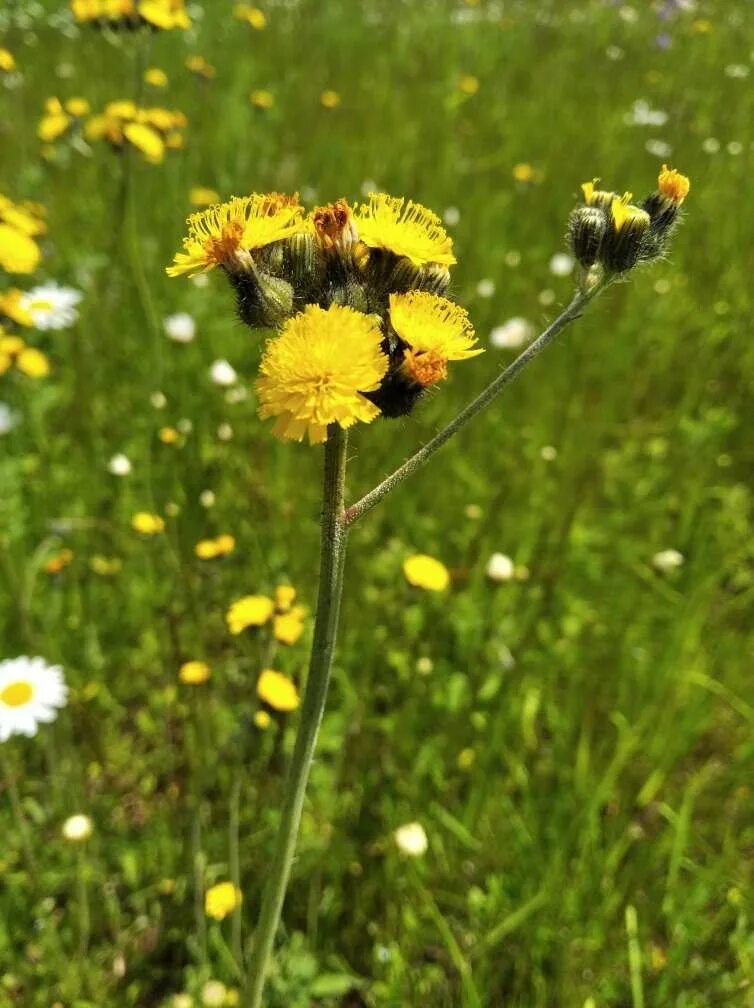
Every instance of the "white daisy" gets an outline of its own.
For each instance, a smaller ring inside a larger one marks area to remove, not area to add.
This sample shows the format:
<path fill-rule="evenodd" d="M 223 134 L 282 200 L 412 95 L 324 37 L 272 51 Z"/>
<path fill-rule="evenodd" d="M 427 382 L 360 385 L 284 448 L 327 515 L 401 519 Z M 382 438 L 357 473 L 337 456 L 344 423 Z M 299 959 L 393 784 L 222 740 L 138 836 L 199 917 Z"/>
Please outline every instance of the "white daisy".
<path fill-rule="evenodd" d="M 494 328 L 490 335 L 490 344 L 497 349 L 516 349 L 527 343 L 533 338 L 535 330 L 531 322 L 521 317 L 513 317 L 504 323 Z"/>
<path fill-rule="evenodd" d="M 423 827 L 419 822 L 412 822 L 399 827 L 394 832 L 394 838 L 397 845 L 401 852 L 410 857 L 420 857 L 424 855 L 428 848 L 428 838 L 426 832 Z"/>
<path fill-rule="evenodd" d="M 71 816 L 64 821 L 61 832 L 64 838 L 71 842 L 81 842 L 90 838 L 93 831 L 93 824 L 91 818 L 84 814 L 79 813 Z"/>
<path fill-rule="evenodd" d="M 659 571 L 663 573 L 669 573 L 681 567 L 685 559 L 682 553 L 675 549 L 671 548 L 656 552 L 652 559 L 653 566 Z"/>
<path fill-rule="evenodd" d="M 39 723 L 53 722 L 59 709 L 65 706 L 68 692 L 61 667 L 48 665 L 44 659 L 38 657 L 30 658 L 24 656 L 0 662 L 0 742 L 6 742 L 13 734 L 22 734 L 31 737 L 35 735 Z"/>
<path fill-rule="evenodd" d="M 515 576 L 515 566 L 513 560 L 508 556 L 500 552 L 492 553 L 486 567 L 486 574 L 489 579 L 496 582 L 502 582 L 510 580 Z"/>
<path fill-rule="evenodd" d="M 171 315 L 164 318 L 163 322 L 164 330 L 168 338 L 180 343 L 190 343 L 195 337 L 196 327 L 194 319 L 190 314 L 184 312 L 180 312 Z"/>
<path fill-rule="evenodd" d="M 131 462 L 125 454 L 121 453 L 117 453 L 109 460 L 107 468 L 110 473 L 117 476 L 125 476 L 131 473 L 132 469 Z"/>
<path fill-rule="evenodd" d="M 212 363 L 210 370 L 210 377 L 212 382 L 220 386 L 227 387 L 234 385 L 238 380 L 238 376 L 235 370 L 227 360 L 221 359 Z"/>
<path fill-rule="evenodd" d="M 82 292 L 72 288 L 62 287 L 53 282 L 33 288 L 24 293 L 20 300 L 21 307 L 30 313 L 34 326 L 41 330 L 61 330 L 74 324 L 78 317 L 78 311 L 76 307 L 83 297 Z"/>

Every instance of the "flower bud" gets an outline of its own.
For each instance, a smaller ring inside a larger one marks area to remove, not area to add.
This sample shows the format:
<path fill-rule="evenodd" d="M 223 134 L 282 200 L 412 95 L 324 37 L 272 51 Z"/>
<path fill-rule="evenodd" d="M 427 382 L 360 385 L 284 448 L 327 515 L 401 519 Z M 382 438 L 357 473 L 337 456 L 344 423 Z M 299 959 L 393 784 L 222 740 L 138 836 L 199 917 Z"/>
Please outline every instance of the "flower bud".
<path fill-rule="evenodd" d="M 607 220 L 604 211 L 595 206 L 585 206 L 575 209 L 570 215 L 568 225 L 568 239 L 573 256 L 580 265 L 586 269 L 591 268 L 596 262 L 607 228 Z"/>
<path fill-rule="evenodd" d="M 599 260 L 608 272 L 621 273 L 633 268 L 641 258 L 652 258 L 653 251 L 647 242 L 650 225 L 650 217 L 646 211 L 629 203 L 627 194 L 621 199 L 614 199 L 611 206 L 609 222 L 600 250 Z"/>
<path fill-rule="evenodd" d="M 617 198 L 617 194 L 611 191 L 602 190 L 598 190 L 594 187 L 600 179 L 596 178 L 589 182 L 583 183 L 581 187 L 584 197 L 585 204 L 589 207 L 595 207 L 609 212 L 613 202 L 613 200 Z"/>
<path fill-rule="evenodd" d="M 298 233 L 288 239 L 285 245 L 286 256 L 285 271 L 293 285 L 296 294 L 308 299 L 310 292 L 320 286 L 324 269 L 323 259 L 313 233 Z"/>
<path fill-rule="evenodd" d="M 237 308 L 241 320 L 251 327 L 276 327 L 293 314 L 293 287 L 287 280 L 274 276 L 252 263 L 252 272 L 239 274 L 229 274 L 229 279 L 236 292 Z"/>

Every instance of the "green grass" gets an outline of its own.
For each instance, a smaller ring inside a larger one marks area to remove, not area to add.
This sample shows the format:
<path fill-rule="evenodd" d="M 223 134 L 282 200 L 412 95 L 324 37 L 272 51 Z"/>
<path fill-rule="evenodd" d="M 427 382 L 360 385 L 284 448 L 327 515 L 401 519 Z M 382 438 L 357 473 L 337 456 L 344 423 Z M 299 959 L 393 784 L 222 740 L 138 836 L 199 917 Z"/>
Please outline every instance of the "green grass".
<path fill-rule="evenodd" d="M 667 24 L 638 2 L 633 23 L 610 4 L 564 1 L 499 5 L 338 0 L 265 5 L 269 26 L 257 33 L 231 19 L 231 2 L 209 1 L 193 32 L 155 35 L 145 58 L 131 37 L 115 42 L 87 29 L 70 38 L 48 18 L 66 5 L 49 0 L 0 14 L 23 81 L 0 91 L 0 191 L 46 204 L 49 227 L 39 274 L 85 290 L 79 325 L 63 333 L 30 335 L 54 365 L 44 382 L 3 375 L 0 395 L 23 420 L 0 444 L 0 625 L 4 656 L 39 654 L 64 666 L 72 698 L 55 725 L 2 745 L 0 812 L 0 1007 L 162 1006 L 212 977 L 237 988 L 234 947 L 250 938 L 266 873 L 296 715 L 277 715 L 266 733 L 251 724 L 262 649 L 255 637 L 230 637 L 223 614 L 233 600 L 290 579 L 311 608 L 315 592 L 320 451 L 276 442 L 249 399 L 231 405 L 207 376 L 211 361 L 226 357 L 250 386 L 261 343 L 234 319 L 231 294 L 218 274 L 202 290 L 162 272 L 181 240 L 191 185 L 232 193 L 316 188 L 316 200 L 359 197 L 365 179 L 438 209 L 458 207 L 453 295 L 468 307 L 481 339 L 512 314 L 544 324 L 569 297 L 572 281 L 548 273 L 581 182 L 596 175 L 619 190 L 649 191 L 662 159 L 645 151 L 648 137 L 662 138 L 693 186 L 671 256 L 608 292 L 488 411 L 353 530 L 334 679 L 281 933 L 269 1008 L 346 1005 L 475 1008 L 699 1008 L 754 1005 L 752 596 L 754 589 L 752 493 L 751 180 L 754 99 L 749 80 L 726 75 L 726 65 L 751 63 L 751 15 L 745 2 L 704 3 Z M 186 149 L 154 167 L 133 159 L 134 219 L 121 230 L 117 200 L 123 161 L 103 144 L 41 160 L 35 130 L 46 97 L 84 95 L 95 107 L 132 94 L 139 58 L 168 72 L 170 87 L 149 100 L 187 113 Z M 447 420 L 512 355 L 493 349 L 465 365 L 407 421 L 375 423 L 352 438 L 348 496 L 357 498 Z M 203 888 L 230 875 L 237 840 L 244 900 L 240 925 L 204 919 Z M 439 597 L 410 590 L 400 568 L 409 552 L 429 552 L 452 568 L 452 589 Z M 430 836 L 427 856 L 410 862 L 394 846 L 393 829 L 418 819 Z M 182 347 L 163 337 L 160 319 L 180 309 L 196 316 L 198 339 Z M 178 504 L 165 535 L 143 541 L 129 526 L 136 510 L 164 511 Z M 483 571 L 494 550 L 529 568 L 529 579 L 493 586 Z M 226 531 L 238 548 L 225 560 L 201 564 L 192 553 L 198 539 Z M 93 817 L 95 834 L 82 849 L 61 840 L 61 822 L 79 810 Z M 669 113 L 664 127 L 631 126 L 623 120 L 638 97 Z M 205 687 L 181 686 L 177 667 L 191 657 L 207 659 L 214 673 Z M 9 799 L 8 777 L 16 780 L 35 868 L 30 873 Z M 652 554 L 670 546 L 684 553 L 685 564 L 669 577 L 652 569 Z M 276 655 L 276 666 L 301 680 L 306 640 Z M 201 53 L 219 70 L 204 84 L 182 67 L 188 53 Z M 161 444 L 156 431 L 187 417 L 194 427 L 179 446 Z M 61 575 L 44 573 L 46 559 L 64 545 L 76 555 Z M 134 463 L 129 478 L 109 476 L 106 461 L 122 450 Z M 264 113 L 247 102 L 254 87 L 272 91 L 276 106 Z M 511 168 L 524 161 L 541 173 L 541 182 L 516 183 Z M 119 572 L 99 577 L 90 565 L 97 555 L 121 560 Z M 478 94 L 460 98 L 459 75 L 478 76 Z M 338 109 L 319 106 L 324 87 L 341 93 Z M 477 295 L 480 279 L 496 281 L 492 299 Z M 653 44 L 662 29 L 675 38 L 668 51 Z M 232 441 L 217 440 L 219 424 L 232 425 Z M 217 496 L 210 510 L 198 501 L 205 488 Z M 168 405 L 156 411 L 149 397 L 159 389 Z M 453 10 L 471 10 L 472 20 L 454 24 Z"/>

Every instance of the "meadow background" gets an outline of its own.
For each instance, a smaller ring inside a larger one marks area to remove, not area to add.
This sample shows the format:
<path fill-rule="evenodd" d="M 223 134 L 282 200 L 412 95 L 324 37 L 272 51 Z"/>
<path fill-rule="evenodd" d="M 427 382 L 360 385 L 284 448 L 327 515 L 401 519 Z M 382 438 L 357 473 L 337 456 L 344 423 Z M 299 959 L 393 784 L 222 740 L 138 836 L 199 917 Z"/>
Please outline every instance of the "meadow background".
<path fill-rule="evenodd" d="M 351 441 L 350 496 L 354 500 L 444 422 L 516 352 L 489 345 L 490 331 L 515 316 L 543 325 L 568 300 L 574 279 L 550 271 L 581 182 L 596 176 L 619 191 L 648 192 L 665 160 L 693 179 L 672 255 L 608 291 L 492 408 L 354 529 L 350 544 L 340 644 L 268 1001 L 270 1008 L 393 1006 L 450 1008 L 699 1008 L 754 1005 L 752 597 L 754 593 L 751 289 L 754 16 L 748 2 L 661 3 L 264 0 L 265 27 L 239 22 L 227 0 L 191 4 L 192 29 L 137 37 L 75 27 L 65 3 L 17 1 L 0 11 L 0 44 L 14 55 L 17 69 L 0 75 L 0 192 L 47 207 L 42 263 L 33 277 L 3 278 L 5 287 L 51 279 L 83 290 L 78 324 L 60 333 L 25 333 L 51 360 L 50 377 L 34 380 L 11 370 L 0 378 L 0 395 L 18 421 L 0 438 L 0 621 L 4 657 L 35 653 L 63 666 L 72 694 L 56 724 L 3 744 L 0 778 L 0 1005 L 26 1008 L 232 1004 L 265 876 L 297 714 L 274 714 L 266 730 L 254 724 L 256 676 L 269 653 L 255 635 L 230 636 L 224 614 L 236 598 L 290 582 L 310 609 L 315 598 L 320 449 L 279 444 L 256 415 L 252 387 L 262 343 L 234 318 L 231 291 L 218 273 L 202 287 L 163 274 L 183 234 L 192 186 L 212 187 L 224 198 L 257 190 L 299 190 L 310 205 L 379 188 L 419 200 L 455 222 L 454 296 L 467 306 L 487 353 L 465 364 L 408 419 L 364 426 Z M 141 90 L 142 102 L 186 113 L 185 145 L 156 166 L 98 143 L 42 145 L 36 134 L 46 98 L 85 97 L 95 110 Z M 401 566 L 410 553 L 430 553 L 451 569 L 451 589 L 438 595 L 409 587 Z M 205 888 L 237 873 L 245 896 L 239 913 L 218 924 L 204 915 Z M 195 317 L 198 337 L 186 345 L 166 338 L 162 319 L 178 311 Z M 275 667 L 301 681 L 309 636 L 275 654 Z M 412 859 L 395 844 L 396 827 L 421 822 L 429 849 Z M 237 546 L 225 559 L 198 560 L 196 542 L 229 532 Z M 85 844 L 65 842 L 61 824 L 74 812 L 90 815 L 94 834 Z M 179 682 L 178 667 L 190 659 L 207 661 L 212 677 L 200 687 Z M 130 527 L 139 510 L 164 516 L 165 533 L 145 538 Z M 215 360 L 229 360 L 247 397 L 210 380 Z M 517 575 L 496 583 L 485 572 L 493 552 L 511 557 Z M 202 55 L 217 72 L 208 80 L 185 68 L 188 56 Z M 166 89 L 140 83 L 146 66 L 165 70 Z M 684 561 L 661 571 L 652 557 L 673 548 Z M 127 477 L 107 470 L 116 452 L 132 462 Z M 17 788 L 30 843 L 9 800 Z M 68 548 L 74 555 L 57 574 L 49 561 Z M 271 108 L 252 106 L 252 91 L 269 91 Z M 122 203 L 124 170 L 131 172 L 132 198 Z"/>

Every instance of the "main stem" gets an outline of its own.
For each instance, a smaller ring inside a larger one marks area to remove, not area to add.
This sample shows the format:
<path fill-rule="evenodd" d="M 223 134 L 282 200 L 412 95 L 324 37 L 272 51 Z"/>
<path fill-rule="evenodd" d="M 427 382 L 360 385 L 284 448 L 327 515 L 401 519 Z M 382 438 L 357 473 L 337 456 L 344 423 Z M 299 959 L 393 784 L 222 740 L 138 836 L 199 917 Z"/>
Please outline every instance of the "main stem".
<path fill-rule="evenodd" d="M 246 1008 L 260 1008 L 267 970 L 281 913 L 297 840 L 305 793 L 327 695 L 337 628 L 342 588 L 347 531 L 342 520 L 346 458 L 347 434 L 336 424 L 330 424 L 325 445 L 319 586 L 312 648 L 308 675 L 293 754 L 285 786 L 285 797 L 275 844 L 275 850 L 265 890 L 253 947 L 248 983 L 243 1003 Z"/>

